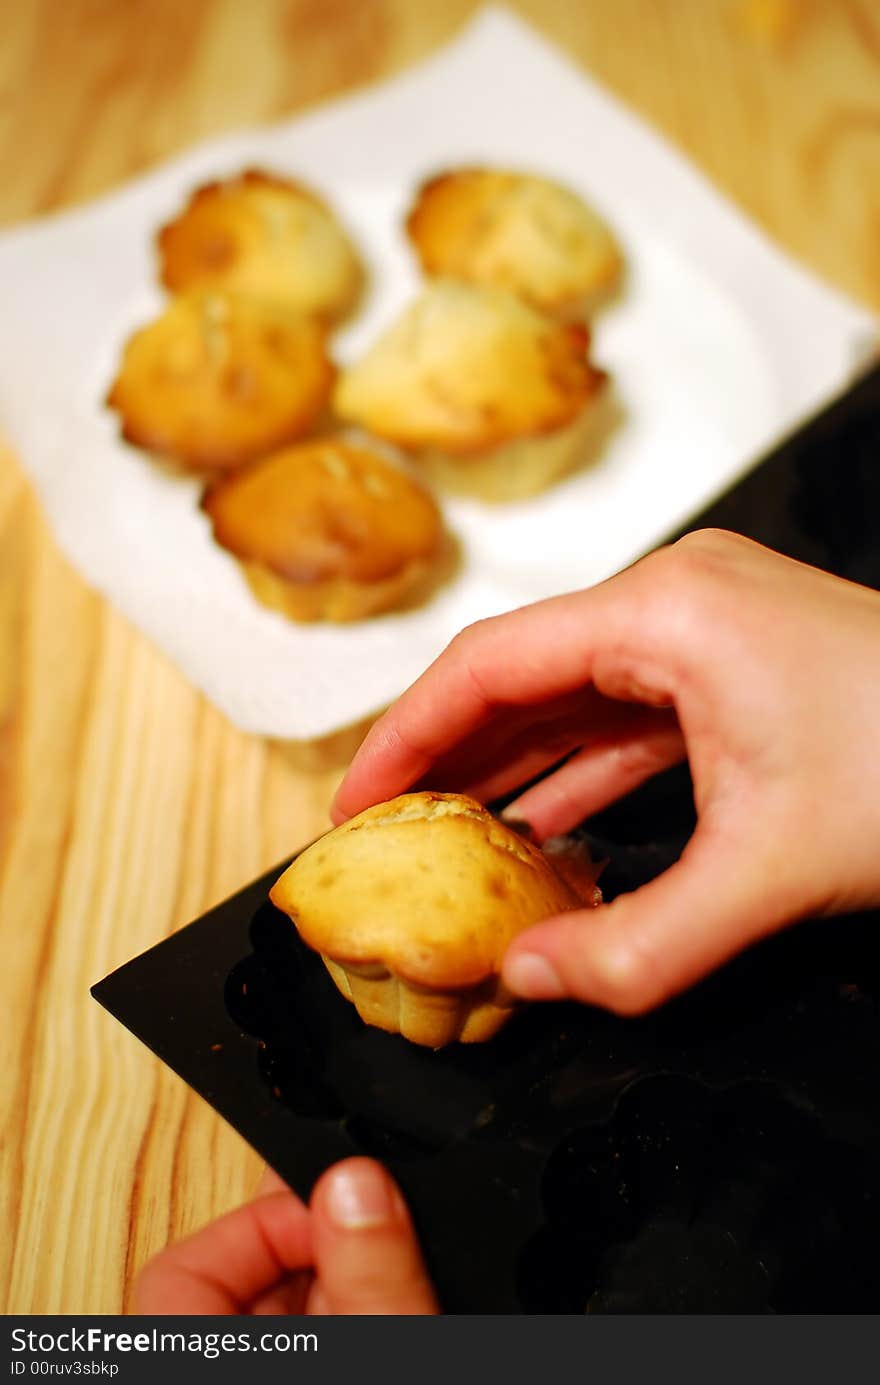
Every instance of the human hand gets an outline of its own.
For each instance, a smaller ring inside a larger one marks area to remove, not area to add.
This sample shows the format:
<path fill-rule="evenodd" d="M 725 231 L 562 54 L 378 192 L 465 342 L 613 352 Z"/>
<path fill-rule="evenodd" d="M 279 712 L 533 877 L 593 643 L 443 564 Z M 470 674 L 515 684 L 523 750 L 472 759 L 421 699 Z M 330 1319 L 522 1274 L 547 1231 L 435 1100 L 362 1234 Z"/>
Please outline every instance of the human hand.
<path fill-rule="evenodd" d="M 141 1271 L 135 1291 L 134 1313 L 154 1315 L 433 1314 L 439 1310 L 403 1199 L 390 1177 L 379 1164 L 364 1158 L 351 1158 L 329 1169 L 316 1184 L 308 1209 L 271 1170 L 266 1171 L 257 1198 L 160 1253 Z"/>
<path fill-rule="evenodd" d="M 529 822 L 540 839 L 562 832 L 687 755 L 698 814 L 697 828 L 679 862 L 654 881 L 595 910 L 573 911 L 526 930 L 510 945 L 502 973 L 509 990 L 531 1000 L 570 996 L 626 1014 L 641 1013 L 686 987 L 753 941 L 797 919 L 872 906 L 880 896 L 880 594 L 795 562 L 736 535 L 703 530 L 655 553 L 597 587 L 539 603 L 469 627 L 373 727 L 344 778 L 333 809 L 336 822 L 415 785 L 465 790 L 484 800 L 510 791 L 570 755 L 565 764 L 509 806 L 507 815 Z"/>

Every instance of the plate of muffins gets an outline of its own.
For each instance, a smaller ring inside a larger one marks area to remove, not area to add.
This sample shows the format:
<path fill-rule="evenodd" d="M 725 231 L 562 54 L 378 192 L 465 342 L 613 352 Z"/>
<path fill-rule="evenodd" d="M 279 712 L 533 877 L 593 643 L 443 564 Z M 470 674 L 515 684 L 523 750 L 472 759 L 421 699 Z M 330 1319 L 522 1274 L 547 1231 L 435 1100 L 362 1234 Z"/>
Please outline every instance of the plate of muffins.
<path fill-rule="evenodd" d="M 603 579 L 651 548 L 739 478 L 778 437 L 845 384 L 863 357 L 872 319 L 793 266 L 661 140 L 511 16 L 489 9 L 442 53 L 411 72 L 278 124 L 210 140 L 87 207 L 0 234 L 0 421 L 39 492 L 58 541 L 71 561 L 241 729 L 278 738 L 313 739 L 363 721 L 393 700 L 467 623 Z"/>
<path fill-rule="evenodd" d="M 404 223 L 424 281 L 400 314 L 347 366 L 334 361 L 334 335 L 356 311 L 368 276 L 356 245 L 326 201 L 302 183 L 257 168 L 200 186 L 157 236 L 159 278 L 170 297 L 160 313 L 128 338 L 106 403 L 119 416 L 121 437 L 155 465 L 198 479 L 215 543 L 239 565 L 254 599 L 292 621 L 345 623 L 419 605 L 456 572 L 458 546 L 442 507 L 444 495 L 464 495 L 493 506 L 534 497 L 595 457 L 610 421 L 608 376 L 591 361 L 588 315 L 621 285 L 624 259 L 610 229 L 584 200 L 564 186 L 535 174 L 470 167 L 432 177 L 418 188 Z"/>

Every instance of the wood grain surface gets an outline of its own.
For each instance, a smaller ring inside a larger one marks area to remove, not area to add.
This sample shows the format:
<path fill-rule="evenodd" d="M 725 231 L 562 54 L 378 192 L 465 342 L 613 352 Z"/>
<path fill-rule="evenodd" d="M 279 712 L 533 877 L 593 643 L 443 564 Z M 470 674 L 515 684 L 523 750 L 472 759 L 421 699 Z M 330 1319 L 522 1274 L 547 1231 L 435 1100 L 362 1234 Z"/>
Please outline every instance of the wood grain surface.
<path fill-rule="evenodd" d="M 355 738 L 318 748 L 272 745 L 233 730 L 138 633 L 88 589 L 60 556 L 14 457 L 0 452 L 0 913 L 3 997 L 0 1066 L 0 1308 L 17 1313 L 116 1313 L 128 1303 L 133 1274 L 151 1252 L 248 1196 L 258 1175 L 258 1160 L 240 1139 L 88 997 L 90 983 L 196 915 L 324 828 L 330 794 Z M 452 36 L 478 7 L 467 0 L 20 0 L 0 5 L 0 221 L 6 223 L 86 200 L 205 136 L 239 124 L 269 120 L 394 73 Z M 864 0 L 521 0 L 511 5 L 682 147 L 719 185 L 794 254 L 858 299 L 880 308 L 880 2 Z"/>

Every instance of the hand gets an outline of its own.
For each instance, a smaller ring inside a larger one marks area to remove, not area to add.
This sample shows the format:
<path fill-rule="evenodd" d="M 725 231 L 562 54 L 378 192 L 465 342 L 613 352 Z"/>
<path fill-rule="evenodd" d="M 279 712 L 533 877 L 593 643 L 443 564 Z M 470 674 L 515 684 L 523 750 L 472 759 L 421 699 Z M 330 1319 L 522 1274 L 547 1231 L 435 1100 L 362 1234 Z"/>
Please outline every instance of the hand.
<path fill-rule="evenodd" d="M 656 552 L 596 588 L 542 602 L 467 628 L 371 730 L 341 785 L 333 811 L 336 822 L 415 785 L 465 789 L 483 800 L 509 791 L 568 756 L 567 762 L 509 806 L 508 815 L 530 822 L 540 839 L 564 831 L 686 755 L 691 765 L 698 826 L 679 862 L 651 883 L 596 910 L 558 916 L 520 934 L 506 954 L 502 974 L 511 991 L 532 1000 L 570 996 L 626 1014 L 642 1013 L 690 984 L 748 944 L 796 919 L 872 906 L 880 900 L 880 594 L 799 564 L 733 534 L 704 530 Z"/>
<path fill-rule="evenodd" d="M 350 1158 L 327 1171 L 315 1186 L 308 1210 L 275 1174 L 267 1170 L 256 1199 L 159 1254 L 142 1271 L 136 1286 L 134 1312 L 149 1315 L 432 1314 L 440 1311 L 423 1264 L 407 1209 L 395 1184 L 381 1166 L 366 1158 Z"/>

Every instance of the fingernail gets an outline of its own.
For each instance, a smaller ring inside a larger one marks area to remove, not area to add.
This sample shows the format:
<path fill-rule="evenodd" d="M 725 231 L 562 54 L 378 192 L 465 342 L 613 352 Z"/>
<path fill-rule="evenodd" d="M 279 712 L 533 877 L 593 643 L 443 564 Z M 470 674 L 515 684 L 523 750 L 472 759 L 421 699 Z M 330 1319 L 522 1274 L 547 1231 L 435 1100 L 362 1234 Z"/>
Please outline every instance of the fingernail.
<path fill-rule="evenodd" d="M 327 1196 L 327 1207 L 330 1218 L 338 1228 L 348 1230 L 372 1228 L 387 1224 L 394 1218 L 394 1206 L 391 1189 L 383 1172 L 368 1163 L 339 1168 L 332 1176 Z"/>
<path fill-rule="evenodd" d="M 526 999 L 545 1000 L 561 998 L 567 993 L 557 973 L 549 961 L 541 955 L 525 952 L 516 954 L 504 965 L 504 981 L 512 992 Z"/>

